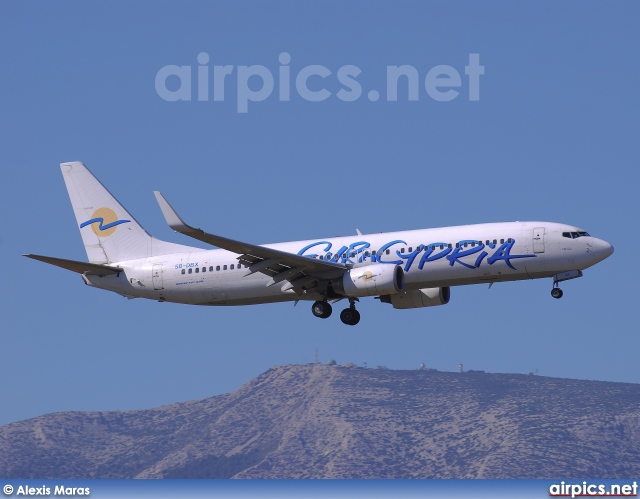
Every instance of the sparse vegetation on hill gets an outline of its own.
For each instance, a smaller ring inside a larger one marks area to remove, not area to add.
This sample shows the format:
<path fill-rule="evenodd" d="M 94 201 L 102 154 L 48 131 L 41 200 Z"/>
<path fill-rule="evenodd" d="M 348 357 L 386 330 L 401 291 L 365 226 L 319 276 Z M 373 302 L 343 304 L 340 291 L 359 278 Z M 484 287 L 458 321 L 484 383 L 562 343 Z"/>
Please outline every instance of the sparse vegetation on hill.
<path fill-rule="evenodd" d="M 640 475 L 640 385 L 475 372 L 449 373 L 430 370 L 399 371 L 328 365 L 274 367 L 231 394 L 148 410 L 120 412 L 51 414 L 0 427 L 0 475 L 4 478 L 136 478 L 484 478 L 626 478 Z"/>

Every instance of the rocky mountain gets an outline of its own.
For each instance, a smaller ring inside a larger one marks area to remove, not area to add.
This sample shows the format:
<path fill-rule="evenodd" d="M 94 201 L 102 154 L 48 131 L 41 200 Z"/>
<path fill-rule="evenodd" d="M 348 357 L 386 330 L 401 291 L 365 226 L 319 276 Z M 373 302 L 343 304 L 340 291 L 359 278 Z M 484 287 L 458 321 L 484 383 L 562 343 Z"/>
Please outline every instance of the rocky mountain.
<path fill-rule="evenodd" d="M 626 478 L 640 475 L 640 384 L 572 380 L 512 374 L 454 373 L 424 370 L 404 371 L 338 366 L 311 365 L 274 367 L 232 393 L 148 410 L 92 413 L 70 412 L 50 414 L 0 427 L 0 475 L 4 478 L 180 478 L 557 478 Z"/>

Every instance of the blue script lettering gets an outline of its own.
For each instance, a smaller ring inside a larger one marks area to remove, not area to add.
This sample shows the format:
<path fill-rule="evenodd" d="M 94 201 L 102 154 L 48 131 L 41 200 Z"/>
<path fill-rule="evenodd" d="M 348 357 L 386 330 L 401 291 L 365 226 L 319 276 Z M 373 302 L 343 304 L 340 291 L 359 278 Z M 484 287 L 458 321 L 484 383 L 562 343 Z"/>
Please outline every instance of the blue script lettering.
<path fill-rule="evenodd" d="M 400 258 L 408 260 L 407 261 L 404 268 L 404 272 L 408 272 L 418 254 L 424 249 L 424 245 L 421 244 L 412 252 L 406 255 L 396 252 Z"/>
<path fill-rule="evenodd" d="M 330 249 L 331 249 L 332 245 L 330 242 L 326 241 L 321 241 L 319 242 L 313 243 L 306 246 L 298 252 L 298 255 L 302 256 L 303 255 L 312 258 L 317 258 L 319 254 L 314 254 L 304 255 L 305 252 L 311 248 L 312 248 L 319 245 L 325 244 L 327 246 L 321 251 L 326 252 Z"/>
<path fill-rule="evenodd" d="M 406 245 L 407 243 L 401 240 L 394 240 L 382 246 L 379 251 L 377 255 L 377 262 L 380 263 L 393 264 L 398 265 L 402 264 L 402 260 L 387 261 L 383 261 L 384 253 L 393 246 L 397 244 L 402 244 Z"/>
<path fill-rule="evenodd" d="M 345 253 L 348 248 L 346 246 L 342 246 L 335 254 L 332 260 L 332 261 L 337 262 L 341 257 L 342 259 L 342 263 L 344 263 L 346 257 L 346 253 Z"/>
<path fill-rule="evenodd" d="M 394 240 L 382 245 L 375 256 L 370 250 L 371 246 L 369 242 L 363 241 L 354 242 L 348 246 L 343 246 L 334 253 L 329 251 L 333 245 L 328 241 L 320 241 L 309 244 L 299 251 L 298 255 L 314 258 L 320 257 L 327 261 L 340 262 L 351 266 L 356 263 L 365 263 L 368 257 L 373 262 L 385 264 L 400 265 L 404 264 L 404 271 L 408 272 L 413 266 L 417 258 L 421 254 L 417 270 L 423 270 L 425 264 L 446 258 L 451 266 L 458 264 L 470 269 L 478 268 L 486 261 L 488 265 L 492 265 L 503 260 L 509 268 L 516 270 L 511 261 L 515 259 L 536 257 L 536 254 L 514 255 L 510 254 L 515 244 L 515 239 L 510 239 L 498 247 L 491 241 L 488 246 L 477 240 L 462 240 L 453 249 L 449 243 L 438 242 L 427 245 L 420 244 L 413 252 L 405 254 L 398 249 L 394 251 L 400 259 L 386 260 L 386 252 L 396 245 L 408 246 L 404 240 Z M 473 264 L 462 261 L 463 258 L 478 254 Z M 309 250 L 321 246 L 321 253 L 304 254 Z M 493 255 L 489 256 L 489 251 L 493 251 Z"/>
<path fill-rule="evenodd" d="M 516 270 L 514 266 L 510 262 L 511 259 L 523 258 L 536 257 L 536 254 L 522 255 L 511 255 L 510 252 L 513 247 L 515 243 L 515 239 L 512 239 L 511 242 L 506 242 L 499 247 L 492 256 L 487 259 L 487 262 L 491 265 L 498 261 L 502 260 L 512 269 Z"/>
<path fill-rule="evenodd" d="M 425 263 L 435 261 L 448 255 L 452 250 L 446 243 L 435 243 L 427 246 L 427 250 L 422 257 L 419 264 L 418 269 L 422 270 Z M 433 255 L 434 250 L 439 247 L 444 245 L 444 249 L 435 255 Z"/>
<path fill-rule="evenodd" d="M 486 251 L 483 251 L 478 257 L 476 260 L 475 265 L 476 268 L 480 266 L 483 260 L 488 254 Z"/>
<path fill-rule="evenodd" d="M 350 263 L 355 263 L 349 259 L 358 257 L 358 263 L 362 263 L 362 259 L 363 257 L 364 251 L 370 247 L 370 243 L 366 242 L 357 242 L 350 245 L 347 254 L 349 264 Z"/>
<path fill-rule="evenodd" d="M 484 248 L 484 244 L 480 243 L 479 242 L 480 246 L 474 247 L 466 250 L 462 248 L 464 244 L 470 244 L 472 241 L 475 245 L 475 241 L 465 240 L 467 241 L 460 241 L 459 246 L 454 249 L 451 255 L 447 256 L 451 266 L 453 266 L 455 262 L 457 262 L 466 267 L 471 269 L 476 268 L 476 266 L 465 263 L 459 260 L 461 258 L 480 252 Z"/>

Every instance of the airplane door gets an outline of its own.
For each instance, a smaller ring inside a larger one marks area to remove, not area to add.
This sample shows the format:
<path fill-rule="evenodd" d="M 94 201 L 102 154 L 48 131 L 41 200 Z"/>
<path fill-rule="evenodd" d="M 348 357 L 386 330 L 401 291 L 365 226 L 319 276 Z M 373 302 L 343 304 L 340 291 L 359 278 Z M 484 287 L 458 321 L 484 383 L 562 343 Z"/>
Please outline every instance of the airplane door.
<path fill-rule="evenodd" d="M 533 233 L 533 247 L 534 253 L 544 253 L 545 251 L 544 237 L 545 233 L 545 229 L 543 226 L 539 228 L 534 228 Z"/>
<path fill-rule="evenodd" d="M 164 289 L 163 282 L 163 269 L 161 264 L 154 264 L 152 270 L 152 278 L 153 286 L 155 290 L 160 290 Z"/>

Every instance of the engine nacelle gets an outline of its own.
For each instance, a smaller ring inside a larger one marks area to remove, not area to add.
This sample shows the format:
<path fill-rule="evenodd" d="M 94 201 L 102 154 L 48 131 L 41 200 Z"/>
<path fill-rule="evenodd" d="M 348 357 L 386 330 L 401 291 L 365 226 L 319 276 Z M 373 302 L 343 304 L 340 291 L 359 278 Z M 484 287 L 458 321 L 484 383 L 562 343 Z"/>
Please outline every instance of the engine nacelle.
<path fill-rule="evenodd" d="M 404 272 L 401 266 L 397 266 L 384 264 L 375 264 L 352 269 L 344 275 L 341 281 L 335 282 L 333 284 L 335 291 L 349 297 L 373 296 L 382 295 L 394 295 L 404 289 Z"/>
<path fill-rule="evenodd" d="M 403 309 L 418 308 L 443 305 L 448 303 L 450 298 L 450 287 L 443 287 L 439 288 L 427 288 L 397 293 L 380 297 L 380 301 L 392 304 L 395 309 Z"/>

